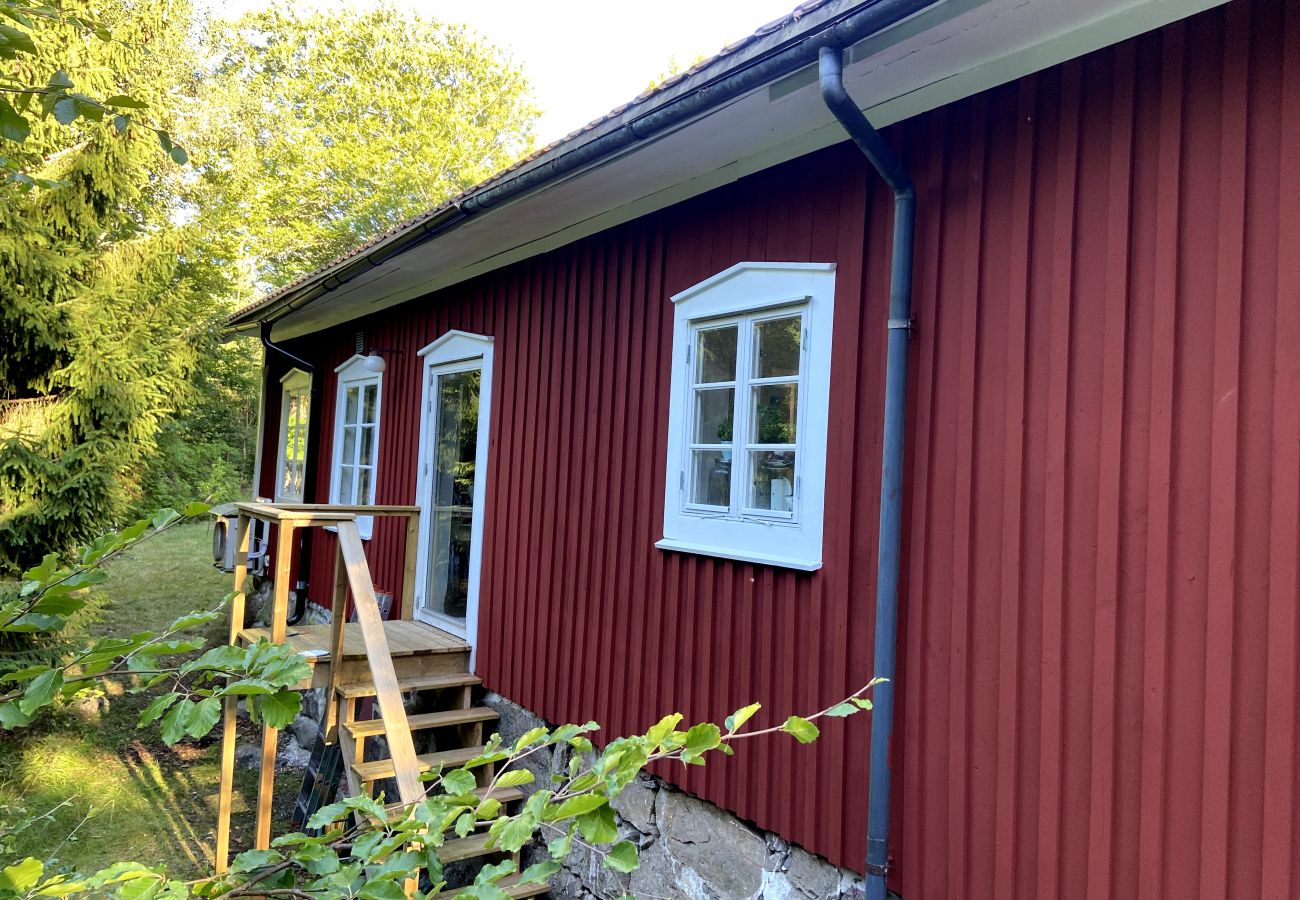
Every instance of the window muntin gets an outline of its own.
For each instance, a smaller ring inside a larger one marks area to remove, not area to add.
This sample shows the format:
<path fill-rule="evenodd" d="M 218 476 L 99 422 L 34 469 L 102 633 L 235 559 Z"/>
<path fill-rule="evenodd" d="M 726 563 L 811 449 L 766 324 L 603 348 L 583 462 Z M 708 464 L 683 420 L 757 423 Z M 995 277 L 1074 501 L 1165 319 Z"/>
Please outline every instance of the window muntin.
<path fill-rule="evenodd" d="M 275 498 L 282 501 L 302 502 L 304 494 L 304 483 L 307 443 L 310 419 L 310 376 L 303 372 L 295 370 L 282 380 L 282 393 L 280 443 L 278 456 Z"/>
<path fill-rule="evenodd" d="M 797 522 L 796 488 L 798 484 L 799 394 L 804 371 L 804 304 L 691 323 L 693 366 L 689 456 L 683 481 L 686 492 L 685 510 L 714 516 L 774 518 Z"/>

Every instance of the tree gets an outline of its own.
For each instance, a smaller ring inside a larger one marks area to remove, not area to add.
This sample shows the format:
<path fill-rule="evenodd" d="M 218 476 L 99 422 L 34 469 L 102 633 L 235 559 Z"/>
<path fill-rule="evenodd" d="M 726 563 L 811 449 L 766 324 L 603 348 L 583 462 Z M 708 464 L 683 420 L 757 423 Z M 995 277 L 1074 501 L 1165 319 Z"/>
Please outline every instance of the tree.
<path fill-rule="evenodd" d="M 0 402 L 48 398 L 41 426 L 0 441 L 0 570 L 28 564 L 48 547 L 65 547 L 92 534 L 94 523 L 120 521 L 130 501 L 142 461 L 151 453 L 159 424 L 186 391 L 188 374 L 216 333 L 211 298 L 216 270 L 191 253 L 193 229 L 175 224 L 181 171 L 173 160 L 160 152 L 153 129 L 85 114 L 66 125 L 55 115 L 34 120 L 21 143 L 0 138 L 7 155 L 44 190 L 11 178 L 0 185 L 0 323 L 9 345 L 0 360 Z M 130 96 L 149 106 L 159 125 L 171 126 L 186 111 L 176 86 L 186 86 L 193 66 L 188 3 L 111 4 L 94 20 L 114 35 L 111 41 L 86 36 L 82 22 L 53 21 L 40 31 L 33 52 L 11 62 L 10 80 L 50 70 L 89 96 Z M 73 0 L 60 6 L 62 16 L 90 15 L 94 4 Z"/>
<path fill-rule="evenodd" d="M 278 287 L 416 214 L 426 212 L 515 160 L 530 147 L 535 114 L 521 69 L 466 27 L 445 24 L 382 5 L 372 9 L 298 12 L 286 4 L 213 27 L 202 83 L 203 116 L 192 136 L 201 177 L 192 194 L 204 232 L 215 239 L 210 251 L 246 274 L 255 288 Z"/>

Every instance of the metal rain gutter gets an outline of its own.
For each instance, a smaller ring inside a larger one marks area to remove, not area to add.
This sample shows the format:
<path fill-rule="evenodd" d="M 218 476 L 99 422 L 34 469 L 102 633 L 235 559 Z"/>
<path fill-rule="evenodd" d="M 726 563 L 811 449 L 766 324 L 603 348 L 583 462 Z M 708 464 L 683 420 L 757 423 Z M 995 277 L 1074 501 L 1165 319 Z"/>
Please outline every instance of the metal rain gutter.
<path fill-rule="evenodd" d="M 874 689 L 871 733 L 866 868 L 866 900 L 885 900 L 887 893 L 889 805 L 891 784 L 889 753 L 894 715 L 903 478 L 909 332 L 911 328 L 911 291 L 916 193 L 910 176 L 887 142 L 848 95 L 844 87 L 842 50 L 825 46 L 819 52 L 819 76 L 822 99 L 894 194 L 894 207 L 883 435 L 874 656 L 874 676 L 885 680 Z"/>
<path fill-rule="evenodd" d="M 370 254 L 352 261 L 347 266 L 272 307 L 282 309 L 279 318 L 394 257 L 424 243 L 478 213 L 507 202 L 629 148 L 649 138 L 685 124 L 723 104 L 814 64 L 821 48 L 843 49 L 874 35 L 943 0 L 879 0 L 840 17 L 777 50 L 668 101 L 656 108 L 632 117 L 610 131 L 502 181 L 477 191 L 419 225 L 420 234 L 373 261 Z M 341 273 L 355 267 L 344 278 Z"/>

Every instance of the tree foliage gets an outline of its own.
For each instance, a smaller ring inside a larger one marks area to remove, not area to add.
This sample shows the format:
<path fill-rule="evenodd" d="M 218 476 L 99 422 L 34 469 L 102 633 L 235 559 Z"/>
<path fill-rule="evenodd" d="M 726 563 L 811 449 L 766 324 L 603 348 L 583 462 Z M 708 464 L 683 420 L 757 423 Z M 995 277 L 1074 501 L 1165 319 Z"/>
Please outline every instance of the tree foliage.
<path fill-rule="evenodd" d="M 228 243 L 212 249 L 263 287 L 280 286 L 408 218 L 431 209 L 513 161 L 531 145 L 534 113 L 524 73 L 496 48 L 465 27 L 442 23 L 382 4 L 375 8 L 296 11 L 288 4 L 246 15 L 233 23 L 215 23 L 203 76 L 203 125 L 192 138 L 206 150 L 195 195 L 206 234 Z"/>
<path fill-rule="evenodd" d="M 181 170 L 161 152 L 153 130 L 92 115 L 34 118 L 22 143 L 0 138 L 6 155 L 47 188 L 38 190 L 12 178 L 0 185 L 0 328 L 9 342 L 0 360 L 0 406 L 35 397 L 49 398 L 38 427 L 7 428 L 0 438 L 0 569 L 31 564 L 47 546 L 65 547 L 90 535 L 94 523 L 120 521 L 135 489 L 140 464 L 152 451 L 158 427 L 186 391 L 188 375 L 214 333 L 213 268 L 191 253 L 193 231 L 174 221 Z M 190 7 L 180 0 L 143 4 L 116 3 L 99 12 L 96 4 L 72 0 L 60 6 L 62 18 L 33 20 L 33 51 L 6 62 L 8 79 L 28 82 L 49 71 L 91 96 L 128 97 L 148 106 L 159 123 L 170 127 L 186 111 L 178 92 L 191 78 Z M 114 39 L 85 34 L 83 19 L 90 17 Z"/>

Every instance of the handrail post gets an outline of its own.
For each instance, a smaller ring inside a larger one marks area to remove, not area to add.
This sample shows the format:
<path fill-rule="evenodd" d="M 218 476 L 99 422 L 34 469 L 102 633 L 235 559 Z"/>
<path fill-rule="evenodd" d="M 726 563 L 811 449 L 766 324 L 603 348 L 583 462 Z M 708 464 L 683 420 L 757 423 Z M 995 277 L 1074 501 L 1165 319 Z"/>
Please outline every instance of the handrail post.
<path fill-rule="evenodd" d="M 287 636 L 288 599 L 290 585 L 291 559 L 296 522 L 290 518 L 279 521 L 273 584 L 273 605 L 270 620 L 270 641 L 274 644 L 283 644 Z M 255 840 L 255 849 L 269 849 L 271 822 L 278 734 L 278 729 L 265 723 L 262 732 L 262 748 Z"/>
<path fill-rule="evenodd" d="M 237 696 L 227 696 L 223 702 L 223 721 L 218 814 L 215 855 L 215 872 L 222 875 L 228 867 L 234 778 L 234 759 L 237 736 Z M 228 645 L 238 645 L 240 632 L 243 628 L 245 609 L 245 587 L 252 521 L 246 513 L 241 512 L 237 519 L 235 554 L 233 569 L 234 584 L 230 607 Z"/>

